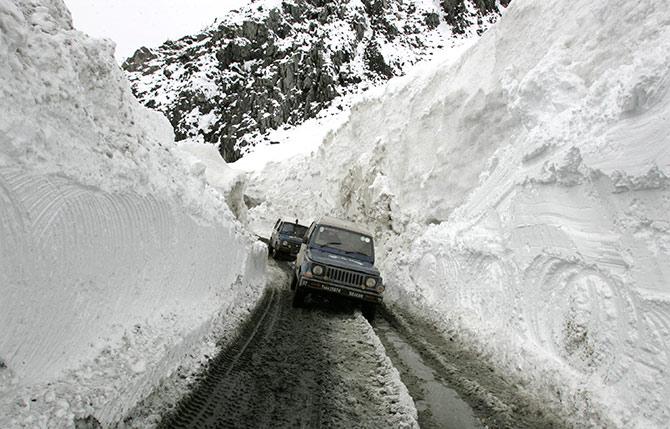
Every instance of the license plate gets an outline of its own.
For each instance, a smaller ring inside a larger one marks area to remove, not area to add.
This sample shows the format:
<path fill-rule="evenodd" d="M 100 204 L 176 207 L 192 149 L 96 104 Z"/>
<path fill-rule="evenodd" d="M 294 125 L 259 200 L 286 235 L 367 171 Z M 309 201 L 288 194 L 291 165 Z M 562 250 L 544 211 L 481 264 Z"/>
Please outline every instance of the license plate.
<path fill-rule="evenodd" d="M 348 291 L 344 289 L 341 289 L 325 285 L 323 285 L 321 289 L 335 293 L 344 294 L 348 294 L 348 296 L 355 297 L 355 298 L 364 299 L 364 295 L 362 293 L 358 293 L 353 291 Z"/>

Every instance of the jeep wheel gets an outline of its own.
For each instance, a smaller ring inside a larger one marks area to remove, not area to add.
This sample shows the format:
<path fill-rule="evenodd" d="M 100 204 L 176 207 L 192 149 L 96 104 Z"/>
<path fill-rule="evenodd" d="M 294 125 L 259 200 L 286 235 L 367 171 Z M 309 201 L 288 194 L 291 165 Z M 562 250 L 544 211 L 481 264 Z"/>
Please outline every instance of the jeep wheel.
<path fill-rule="evenodd" d="M 291 277 L 290 288 L 291 291 L 293 291 L 296 289 L 297 283 L 297 277 L 294 272 Z"/>
<path fill-rule="evenodd" d="M 292 303 L 292 307 L 295 308 L 299 308 L 303 306 L 304 302 L 305 295 L 305 291 L 304 290 L 300 288 L 296 288 L 293 298 Z"/>
<path fill-rule="evenodd" d="M 374 303 L 364 302 L 362 305 L 362 313 L 365 318 L 371 323 L 374 321 L 376 314 L 377 305 Z"/>

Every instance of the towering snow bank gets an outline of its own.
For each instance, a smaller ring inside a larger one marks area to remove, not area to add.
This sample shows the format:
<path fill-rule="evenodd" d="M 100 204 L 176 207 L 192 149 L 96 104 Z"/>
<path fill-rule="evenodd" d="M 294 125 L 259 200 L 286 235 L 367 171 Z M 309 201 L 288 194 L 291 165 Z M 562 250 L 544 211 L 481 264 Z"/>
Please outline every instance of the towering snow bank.
<path fill-rule="evenodd" d="M 655 0 L 550 2 L 515 1 L 495 27 L 455 64 L 438 64 L 431 73 L 415 75 L 389 87 L 383 96 L 357 105 L 348 123 L 326 139 L 319 153 L 292 166 L 268 166 L 257 189 L 270 190 L 266 201 L 249 215 L 255 223 L 290 211 L 294 217 L 333 212 L 366 222 L 377 229 L 383 248 L 381 262 L 389 300 L 431 316 L 438 324 L 457 333 L 548 404 L 563 410 L 581 426 L 657 427 L 666 425 L 670 416 L 667 363 L 670 356 L 670 89 L 670 11 Z"/>
<path fill-rule="evenodd" d="M 173 133 L 165 118 L 138 105 L 120 69 L 114 63 L 112 42 L 92 40 L 72 28 L 70 15 L 61 0 L 0 1 L 0 241 L 0 426 L 71 426 L 74 418 L 92 414 L 103 423 L 112 423 L 180 363 L 186 353 L 198 354 L 211 327 L 228 319 L 236 308 L 248 309 L 264 285 L 264 251 L 234 220 L 222 196 L 173 155 Z"/>

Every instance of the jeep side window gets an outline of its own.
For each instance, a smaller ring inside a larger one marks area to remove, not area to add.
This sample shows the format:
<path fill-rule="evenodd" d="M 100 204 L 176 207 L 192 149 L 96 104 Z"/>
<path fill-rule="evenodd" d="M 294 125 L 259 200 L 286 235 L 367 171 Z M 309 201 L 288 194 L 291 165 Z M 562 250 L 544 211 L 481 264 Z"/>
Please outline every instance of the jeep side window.
<path fill-rule="evenodd" d="M 308 228 L 301 225 L 295 225 L 294 228 L 294 236 L 302 238 L 305 234 L 307 232 Z"/>

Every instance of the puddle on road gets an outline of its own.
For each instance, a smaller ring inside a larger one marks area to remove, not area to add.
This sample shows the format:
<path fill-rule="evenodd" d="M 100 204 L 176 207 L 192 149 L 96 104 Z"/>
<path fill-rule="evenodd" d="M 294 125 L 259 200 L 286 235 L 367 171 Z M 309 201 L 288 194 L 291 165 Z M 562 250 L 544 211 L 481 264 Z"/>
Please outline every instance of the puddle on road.
<path fill-rule="evenodd" d="M 415 402 L 419 415 L 419 422 L 422 428 L 469 429 L 480 429 L 485 428 L 475 416 L 471 407 L 461 399 L 457 392 L 447 386 L 433 370 L 425 364 L 419 353 L 409 344 L 382 318 L 378 318 L 375 328 L 381 339 L 392 361 L 401 373 L 401 378 L 406 385 Z"/>

